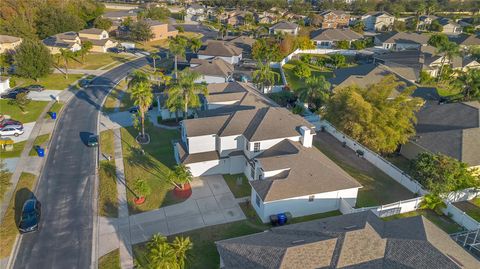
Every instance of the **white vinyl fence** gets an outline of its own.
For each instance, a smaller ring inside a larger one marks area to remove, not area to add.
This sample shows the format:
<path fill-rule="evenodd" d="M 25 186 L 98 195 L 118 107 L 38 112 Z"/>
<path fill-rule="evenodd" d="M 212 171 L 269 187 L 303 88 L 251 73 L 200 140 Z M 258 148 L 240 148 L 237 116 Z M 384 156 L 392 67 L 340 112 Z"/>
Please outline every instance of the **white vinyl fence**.
<path fill-rule="evenodd" d="M 444 214 L 448 216 L 453 220 L 460 225 L 464 227 L 468 230 L 475 230 L 480 229 L 480 223 L 458 208 L 453 205 L 452 203 L 448 202 L 447 203 L 447 208 L 443 210 Z"/>
<path fill-rule="evenodd" d="M 463 190 L 449 193 L 446 198 L 447 201 L 453 203 L 455 202 L 466 201 L 470 200 L 476 197 L 480 194 L 480 190 L 473 188 L 469 188 Z"/>
<path fill-rule="evenodd" d="M 318 55 L 325 54 L 339 54 L 353 56 L 360 52 L 356 50 L 331 49 L 317 49 L 303 50 L 297 49 L 283 59 L 279 62 L 277 62 L 271 63 L 271 67 L 275 67 L 277 68 L 281 67 L 295 56 L 299 54 L 320 54 Z"/>
<path fill-rule="evenodd" d="M 344 214 L 355 213 L 370 210 L 378 216 L 383 218 L 384 217 L 415 211 L 418 209 L 420 204 L 424 197 L 418 197 L 414 198 L 379 206 L 359 208 L 354 208 L 349 205 L 345 200 L 341 199 L 340 202 L 340 211 Z"/>

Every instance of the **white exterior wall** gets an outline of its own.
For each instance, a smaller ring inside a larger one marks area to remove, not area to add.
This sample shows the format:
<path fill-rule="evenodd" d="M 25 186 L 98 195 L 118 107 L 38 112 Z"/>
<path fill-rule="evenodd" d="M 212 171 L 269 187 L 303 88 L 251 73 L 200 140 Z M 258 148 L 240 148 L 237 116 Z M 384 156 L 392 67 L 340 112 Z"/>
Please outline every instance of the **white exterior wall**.
<path fill-rule="evenodd" d="M 263 178 L 271 177 L 279 174 L 282 172 L 289 170 L 290 170 L 290 168 L 286 168 L 286 169 L 275 170 L 269 171 L 264 171 L 263 174 Z"/>
<path fill-rule="evenodd" d="M 224 156 L 233 151 L 240 150 L 244 149 L 244 137 L 241 135 L 234 135 L 236 136 L 232 136 L 220 137 L 219 142 L 219 151 L 221 156 Z"/>
<path fill-rule="evenodd" d="M 240 100 L 233 100 L 235 101 L 218 102 L 210 102 L 208 103 L 208 107 L 209 111 L 211 109 L 215 109 L 220 108 L 227 105 L 231 105 L 236 103 Z"/>
<path fill-rule="evenodd" d="M 9 90 L 10 88 L 10 77 L 9 79 L 8 77 L 4 79 L 0 78 L 0 94 L 1 94 Z"/>
<path fill-rule="evenodd" d="M 215 151 L 216 149 L 216 136 L 214 135 L 205 135 L 207 136 L 188 137 L 188 150 L 189 154 L 200 153 L 204 152 Z"/>
<path fill-rule="evenodd" d="M 259 141 L 252 142 L 246 141 L 246 142 L 249 146 L 247 151 L 245 147 L 245 154 L 250 158 L 251 158 L 259 154 L 263 151 L 268 149 L 277 144 L 285 139 L 289 139 L 289 140 L 297 142 L 300 141 L 300 134 L 299 136 L 284 138 L 275 139 Z M 254 143 L 257 143 L 255 142 L 260 142 L 260 151 L 258 152 L 254 152 Z"/>
<path fill-rule="evenodd" d="M 232 174 L 236 174 L 243 173 L 245 169 L 245 165 L 246 161 L 245 157 L 242 155 L 238 155 L 240 156 L 235 156 L 229 157 L 229 162 L 230 166 L 229 173 Z"/>
<path fill-rule="evenodd" d="M 229 173 L 230 169 L 230 164 L 228 160 L 229 159 L 222 159 L 220 160 L 214 160 L 194 163 L 190 164 L 186 164 L 187 167 L 189 167 L 191 172 L 194 177 L 210 175 L 222 174 L 226 174 Z"/>
<path fill-rule="evenodd" d="M 224 77 L 212 76 L 208 76 L 202 75 L 201 78 L 198 79 L 194 82 L 196 83 L 200 83 L 204 82 L 208 84 L 215 83 L 222 83 L 227 82 L 227 79 Z"/>
<path fill-rule="evenodd" d="M 222 59 L 227 62 L 234 65 L 239 63 L 242 59 L 242 54 L 241 54 L 237 56 L 226 57 L 220 56 L 218 58 Z M 198 55 L 198 58 L 201 59 L 207 59 L 205 60 L 216 58 L 214 57 L 218 57 L 214 55 Z"/>
<path fill-rule="evenodd" d="M 256 203 L 256 194 L 254 190 L 252 190 L 252 205 L 263 222 L 269 222 L 269 216 L 280 213 L 290 212 L 293 217 L 297 217 L 314 214 L 337 210 L 340 208 L 340 197 L 352 205 L 355 205 L 358 192 L 358 188 L 353 188 L 351 189 L 347 189 L 324 193 L 312 194 L 314 197 L 314 201 L 309 201 L 310 195 L 264 203 L 259 207 Z"/>

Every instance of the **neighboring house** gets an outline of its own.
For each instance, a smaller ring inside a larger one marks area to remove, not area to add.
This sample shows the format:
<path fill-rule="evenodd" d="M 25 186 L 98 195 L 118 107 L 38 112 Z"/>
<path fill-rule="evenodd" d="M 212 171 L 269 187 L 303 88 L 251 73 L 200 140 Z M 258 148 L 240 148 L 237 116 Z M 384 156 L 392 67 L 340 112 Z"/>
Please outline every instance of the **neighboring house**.
<path fill-rule="evenodd" d="M 277 21 L 276 17 L 270 16 L 259 16 L 261 17 L 257 17 L 256 21 L 258 22 L 256 23 L 263 24 L 272 24 L 276 22 Z"/>
<path fill-rule="evenodd" d="M 52 54 L 55 54 L 60 53 L 61 48 L 62 49 L 67 49 L 73 51 L 71 52 L 79 51 L 81 48 L 81 40 L 80 38 L 76 32 L 72 31 L 68 32 L 57 34 L 53 36 L 47 37 L 47 38 L 43 40 L 44 45 L 49 49 Z"/>
<path fill-rule="evenodd" d="M 3 53 L 9 51 L 13 51 L 22 43 L 22 39 L 21 38 L 7 35 L 0 35 L 0 53 Z"/>
<path fill-rule="evenodd" d="M 339 41 L 348 41 L 350 45 L 352 43 L 350 42 L 362 39 L 363 37 L 362 35 L 347 28 L 345 29 L 338 29 L 331 28 L 327 29 L 322 29 L 312 32 L 311 36 L 311 40 L 316 43 L 317 48 L 331 48 L 336 47 L 336 43 Z"/>
<path fill-rule="evenodd" d="M 135 21 L 137 20 L 137 16 L 140 11 L 139 9 L 132 9 L 130 10 L 120 10 L 116 11 L 106 12 L 101 16 L 104 18 L 109 19 L 112 21 L 123 21 L 129 18 Z"/>
<path fill-rule="evenodd" d="M 186 10 L 185 22 L 186 21 L 193 21 L 197 22 L 204 21 L 206 12 L 205 7 L 204 7 L 201 5 L 195 3 L 190 5 L 189 5 Z"/>
<path fill-rule="evenodd" d="M 394 24 L 395 18 L 395 17 L 390 14 L 386 12 L 369 12 L 364 15 L 361 18 L 365 26 L 365 30 L 370 31 L 388 31 L 392 29 Z"/>
<path fill-rule="evenodd" d="M 328 10 L 330 11 L 325 11 L 319 14 L 322 22 L 321 24 L 321 28 L 343 28 L 348 26 L 350 21 L 350 15 L 343 11 L 337 10 Z"/>
<path fill-rule="evenodd" d="M 252 56 L 251 56 L 253 45 L 254 44 L 256 40 L 247 36 L 243 35 L 241 35 L 230 40 L 229 39 L 227 43 L 242 49 L 242 58 L 245 59 L 251 59 Z"/>
<path fill-rule="evenodd" d="M 429 220 L 422 215 L 386 221 L 376 215 L 371 210 L 355 213 L 325 218 L 296 224 L 274 227 L 262 232 L 215 242 L 220 258 L 220 268 L 231 269 L 237 268 L 250 269 L 260 268 L 265 269 L 347 268 L 352 269 L 369 268 L 380 269 L 409 268 L 447 268 L 451 269 L 478 268 L 479 263 L 477 259 L 456 243 L 450 236 Z"/>
<path fill-rule="evenodd" d="M 418 49 L 423 46 L 426 46 L 428 42 L 429 36 L 415 33 L 399 32 L 393 32 L 385 33 L 378 35 L 374 36 L 374 43 L 375 45 L 384 49 L 392 50 Z"/>
<path fill-rule="evenodd" d="M 0 94 L 2 94 L 6 92 L 10 89 L 10 77 L 0 76 Z"/>
<path fill-rule="evenodd" d="M 153 38 L 149 40 L 152 40 L 150 41 L 166 39 L 168 38 L 177 36 L 178 32 L 176 28 L 171 25 L 155 20 L 149 19 L 145 19 L 144 22 L 148 24 L 153 34 Z"/>
<path fill-rule="evenodd" d="M 107 52 L 110 48 L 118 46 L 118 42 L 111 39 L 109 39 L 109 35 L 108 32 L 102 29 L 94 28 L 90 28 L 88 29 L 84 29 L 79 32 L 79 36 L 82 42 L 87 42 L 87 41 L 92 43 L 92 47 L 91 52 L 103 52 L 101 53 Z"/>
<path fill-rule="evenodd" d="M 284 21 L 276 24 L 269 28 L 269 33 L 272 34 L 286 34 L 297 35 L 299 30 L 299 26 L 298 24 Z"/>
<path fill-rule="evenodd" d="M 463 49 L 467 49 L 471 47 L 480 47 L 480 36 L 478 35 L 458 34 L 460 35 L 453 36 L 449 36 L 449 40 L 456 43 L 457 44 Z"/>
<path fill-rule="evenodd" d="M 419 154 L 423 152 L 428 152 L 436 154 L 441 153 L 466 163 L 471 167 L 480 167 L 480 102 L 476 101 L 466 102 L 440 104 L 437 102 L 426 102 L 417 114 L 416 133 L 407 144 L 401 146 L 400 153 L 408 159 L 413 159 Z"/>
<path fill-rule="evenodd" d="M 442 18 L 438 19 L 438 21 L 443 28 L 442 31 L 442 33 L 444 33 L 448 35 L 452 35 L 461 34 L 463 30 L 463 28 L 457 23 L 447 18 Z"/>
<path fill-rule="evenodd" d="M 201 48 L 198 53 L 198 59 L 211 59 L 217 57 L 222 59 L 231 64 L 237 65 L 242 59 L 242 54 L 243 50 L 225 41 L 221 41 L 209 40 L 206 45 Z"/>
<path fill-rule="evenodd" d="M 419 30 L 428 30 L 432 22 L 438 19 L 438 17 L 433 15 L 420 15 L 418 19 L 418 26 L 417 26 Z"/>
<path fill-rule="evenodd" d="M 182 163 L 189 167 L 194 176 L 244 173 L 252 186 L 251 202 L 262 221 L 269 222 L 269 215 L 289 212 L 295 217 L 330 211 L 339 209 L 340 198 L 354 206 L 360 184 L 312 145 L 315 132 L 312 125 L 299 116 L 293 114 L 285 108 L 275 107 L 262 107 L 264 108 L 236 111 L 226 115 L 185 120 L 181 124 L 181 140 L 175 144 L 175 156 L 177 163 Z"/>
<path fill-rule="evenodd" d="M 190 60 L 190 69 L 200 74 L 201 78 L 194 82 L 199 83 L 203 82 L 208 84 L 213 83 L 222 83 L 230 81 L 232 77 L 234 69 L 233 65 L 220 58 L 206 59 L 202 59 L 194 58 Z"/>

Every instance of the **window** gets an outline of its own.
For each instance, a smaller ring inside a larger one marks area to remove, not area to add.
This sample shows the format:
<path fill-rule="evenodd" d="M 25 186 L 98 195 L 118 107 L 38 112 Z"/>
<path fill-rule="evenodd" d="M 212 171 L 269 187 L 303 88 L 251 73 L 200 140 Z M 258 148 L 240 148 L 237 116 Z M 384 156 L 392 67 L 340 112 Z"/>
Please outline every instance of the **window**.
<path fill-rule="evenodd" d="M 254 145 L 254 152 L 259 152 L 260 150 L 260 142 L 255 142 Z"/>
<path fill-rule="evenodd" d="M 308 200 L 309 202 L 313 202 L 314 200 L 315 195 L 314 197 L 314 195 L 310 195 Z"/>
<path fill-rule="evenodd" d="M 254 166 L 251 166 L 251 178 L 254 179 L 255 179 L 255 170 Z"/>
<path fill-rule="evenodd" d="M 256 196 L 256 204 L 259 208 L 260 206 L 260 202 L 261 200 L 259 196 L 257 194 Z"/>

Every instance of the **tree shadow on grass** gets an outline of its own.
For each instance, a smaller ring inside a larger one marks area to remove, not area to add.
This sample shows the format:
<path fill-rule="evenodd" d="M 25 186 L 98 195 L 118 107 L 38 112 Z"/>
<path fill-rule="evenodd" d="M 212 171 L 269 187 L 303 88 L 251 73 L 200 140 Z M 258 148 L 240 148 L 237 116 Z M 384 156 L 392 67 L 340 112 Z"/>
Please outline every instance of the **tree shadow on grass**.
<path fill-rule="evenodd" d="M 17 228 L 19 225 L 21 216 L 24 203 L 29 199 L 34 198 L 35 198 L 35 196 L 33 192 L 27 188 L 22 188 L 16 192 L 15 195 L 14 209 L 15 213 L 15 221 Z"/>

